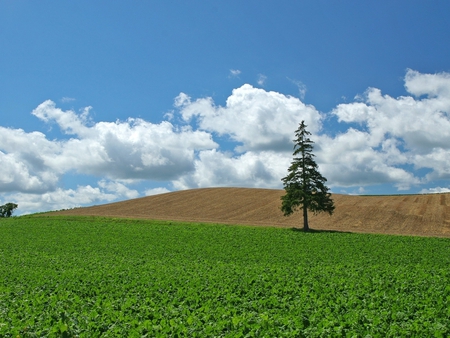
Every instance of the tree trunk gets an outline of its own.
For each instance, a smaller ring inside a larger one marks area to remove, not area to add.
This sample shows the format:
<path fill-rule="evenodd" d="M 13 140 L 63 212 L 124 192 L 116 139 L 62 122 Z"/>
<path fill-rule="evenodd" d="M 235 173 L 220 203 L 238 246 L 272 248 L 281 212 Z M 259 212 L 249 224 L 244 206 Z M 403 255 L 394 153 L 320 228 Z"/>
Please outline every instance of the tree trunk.
<path fill-rule="evenodd" d="M 303 214 L 304 224 L 303 231 L 307 232 L 308 230 L 309 232 L 308 217 L 307 213 L 308 203 L 305 195 L 303 198 Z M 306 174 L 305 157 L 305 153 L 306 152 L 302 151 L 302 175 L 303 187 L 303 191 L 306 192 L 307 188 L 307 183 L 308 177 Z"/>
<path fill-rule="evenodd" d="M 303 230 L 305 231 L 309 231 L 308 216 L 307 211 L 307 207 L 306 203 L 304 203 L 303 208 L 303 215 L 304 225 Z"/>

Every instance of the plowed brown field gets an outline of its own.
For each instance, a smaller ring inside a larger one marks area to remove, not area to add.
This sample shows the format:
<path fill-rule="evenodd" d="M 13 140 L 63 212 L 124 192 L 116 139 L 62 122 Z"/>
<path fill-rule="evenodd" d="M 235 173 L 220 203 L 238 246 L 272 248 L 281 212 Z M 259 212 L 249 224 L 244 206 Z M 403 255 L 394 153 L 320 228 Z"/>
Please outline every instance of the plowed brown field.
<path fill-rule="evenodd" d="M 85 215 L 163 220 L 186 221 L 290 227 L 303 227 L 302 213 L 300 212 L 286 218 L 280 210 L 280 197 L 284 194 L 283 190 L 237 188 L 207 188 L 173 192 L 103 205 L 60 211 L 51 214 L 78 215 Z M 336 210 L 332 217 L 327 214 L 314 215 L 309 212 L 309 223 L 311 228 L 316 229 L 358 232 L 450 237 L 450 194 L 408 195 L 374 196 L 356 196 L 333 194 Z"/>

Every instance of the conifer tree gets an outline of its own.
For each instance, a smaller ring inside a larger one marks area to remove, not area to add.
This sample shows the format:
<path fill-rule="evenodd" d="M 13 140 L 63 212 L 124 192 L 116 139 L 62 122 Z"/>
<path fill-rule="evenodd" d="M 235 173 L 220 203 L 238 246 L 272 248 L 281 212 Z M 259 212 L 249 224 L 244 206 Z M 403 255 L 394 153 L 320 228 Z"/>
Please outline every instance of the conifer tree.
<path fill-rule="evenodd" d="M 308 209 L 315 214 L 321 212 L 328 212 L 331 216 L 335 207 L 327 186 L 325 186 L 326 178 L 322 176 L 318 170 L 318 166 L 314 160 L 313 147 L 314 142 L 310 140 L 309 136 L 311 133 L 307 131 L 303 120 L 295 132 L 296 137 L 293 154 L 294 158 L 288 170 L 288 175 L 282 179 L 286 194 L 281 197 L 282 203 L 281 209 L 286 217 L 299 209 L 303 209 L 304 231 L 309 231 L 308 216 Z"/>

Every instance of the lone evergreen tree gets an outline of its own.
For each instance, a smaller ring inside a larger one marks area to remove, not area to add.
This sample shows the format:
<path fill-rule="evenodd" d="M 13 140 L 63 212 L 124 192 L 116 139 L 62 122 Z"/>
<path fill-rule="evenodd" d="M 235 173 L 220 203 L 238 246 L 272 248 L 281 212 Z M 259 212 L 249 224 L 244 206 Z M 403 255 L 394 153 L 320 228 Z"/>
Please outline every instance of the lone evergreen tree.
<path fill-rule="evenodd" d="M 322 212 L 327 212 L 331 215 L 335 208 L 329 189 L 324 183 L 328 180 L 319 173 L 317 165 L 313 159 L 314 155 L 312 152 L 314 142 L 309 139 L 310 132 L 307 131 L 303 120 L 295 132 L 296 137 L 293 154 L 294 158 L 288 170 L 288 175 L 282 179 L 286 194 L 281 197 L 282 203 L 281 209 L 286 217 L 299 209 L 303 209 L 304 231 L 309 231 L 308 216 L 308 209 L 315 214 Z"/>

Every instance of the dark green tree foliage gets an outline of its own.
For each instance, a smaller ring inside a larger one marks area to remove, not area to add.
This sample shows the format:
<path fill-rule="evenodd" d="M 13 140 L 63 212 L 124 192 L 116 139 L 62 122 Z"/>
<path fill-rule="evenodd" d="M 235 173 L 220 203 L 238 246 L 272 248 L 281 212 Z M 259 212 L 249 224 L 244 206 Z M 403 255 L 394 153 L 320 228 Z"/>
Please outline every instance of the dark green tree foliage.
<path fill-rule="evenodd" d="M 309 136 L 311 133 L 307 131 L 303 120 L 294 134 L 296 136 L 293 154 L 294 158 L 288 170 L 288 175 L 282 179 L 286 194 L 281 197 L 282 203 L 281 209 L 286 217 L 299 209 L 303 209 L 304 231 L 309 231 L 308 216 L 308 209 L 315 214 L 322 212 L 327 212 L 331 215 L 335 208 L 329 189 L 325 184 L 326 178 L 322 176 L 318 170 L 318 166 L 314 160 L 313 147 L 314 142 L 310 140 Z"/>
<path fill-rule="evenodd" d="M 18 205 L 13 203 L 6 203 L 8 204 L 1 205 L 0 208 L 0 217 L 11 217 L 12 214 L 14 210 L 15 209 L 19 206 Z"/>

